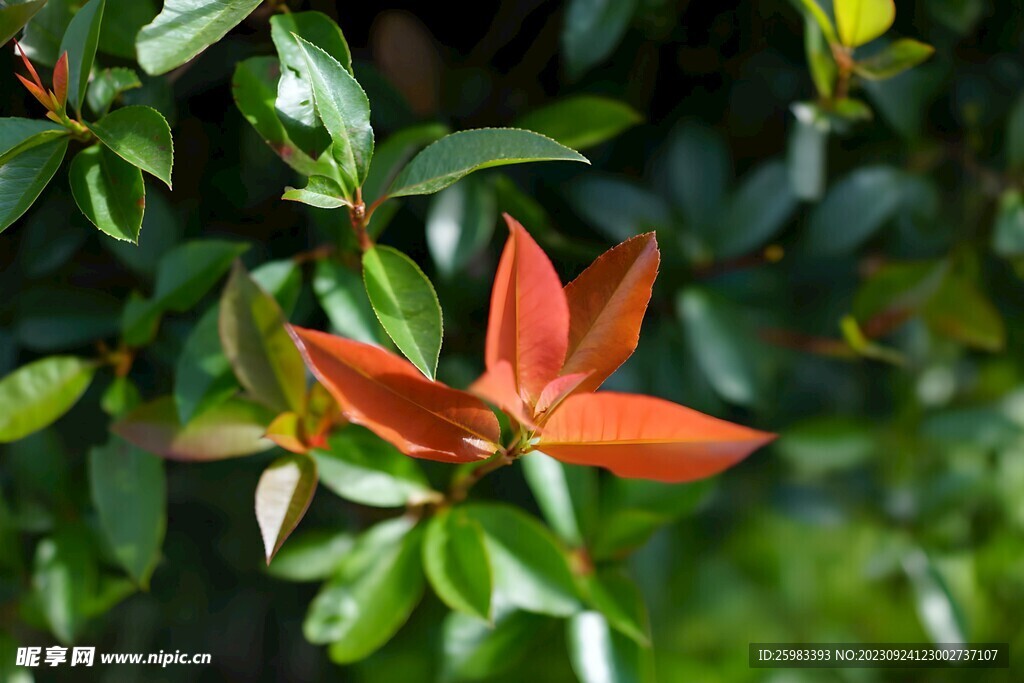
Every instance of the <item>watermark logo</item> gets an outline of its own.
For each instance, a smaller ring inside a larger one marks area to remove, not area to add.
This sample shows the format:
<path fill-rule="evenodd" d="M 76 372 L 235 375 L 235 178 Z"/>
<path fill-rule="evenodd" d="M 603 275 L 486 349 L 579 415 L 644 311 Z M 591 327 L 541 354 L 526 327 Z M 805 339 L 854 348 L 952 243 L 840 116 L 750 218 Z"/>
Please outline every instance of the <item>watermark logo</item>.
<path fill-rule="evenodd" d="M 92 667 L 96 662 L 96 647 L 73 647 L 52 646 L 47 648 L 37 647 L 18 647 L 15 664 L 20 667 L 39 667 L 46 666 L 55 667 L 66 665 L 73 667 Z M 172 665 L 197 665 L 210 664 L 212 660 L 210 653 L 184 653 L 180 651 L 168 652 L 162 650 L 157 653 L 101 653 L 99 663 L 105 665 L 117 664 L 158 665 L 165 667 Z"/>

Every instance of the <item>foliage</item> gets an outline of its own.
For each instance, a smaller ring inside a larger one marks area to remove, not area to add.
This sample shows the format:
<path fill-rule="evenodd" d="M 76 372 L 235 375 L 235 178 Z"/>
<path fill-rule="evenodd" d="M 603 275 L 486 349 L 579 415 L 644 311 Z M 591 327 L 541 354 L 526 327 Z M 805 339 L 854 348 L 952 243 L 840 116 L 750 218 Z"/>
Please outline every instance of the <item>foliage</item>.
<path fill-rule="evenodd" d="M 887 0 L 779 0 L 763 3 L 612 2 L 502 3 L 490 31 L 491 10 L 438 8 L 423 16 L 309 0 L 56 0 L 0 2 L 4 102 L 0 138 L 0 354 L 0 611 L 0 681 L 16 644 L 96 643 L 101 651 L 179 649 L 213 653 L 210 679 L 263 680 L 272 660 L 292 679 L 334 678 L 339 664 L 353 680 L 761 680 L 746 662 L 749 641 L 1007 641 L 1019 651 L 1021 486 L 1020 360 L 1015 350 L 1024 235 L 1024 110 L 1018 12 L 977 1 L 928 0 L 911 10 Z M 897 680 L 884 671 L 862 671 L 864 680 Z M 494 237 L 503 213 L 509 236 Z"/>

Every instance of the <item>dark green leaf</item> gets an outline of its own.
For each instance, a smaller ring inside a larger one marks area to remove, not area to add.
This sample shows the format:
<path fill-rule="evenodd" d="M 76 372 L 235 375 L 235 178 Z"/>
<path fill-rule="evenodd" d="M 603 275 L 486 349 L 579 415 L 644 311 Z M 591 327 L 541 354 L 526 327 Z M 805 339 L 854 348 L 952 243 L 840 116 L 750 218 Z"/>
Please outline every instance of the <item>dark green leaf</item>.
<path fill-rule="evenodd" d="M 0 7 L 0 45 L 4 45 L 19 32 L 40 9 L 46 4 L 46 0 L 10 0 Z"/>
<path fill-rule="evenodd" d="M 237 63 L 232 82 L 232 90 L 236 105 L 245 118 L 278 156 L 291 167 L 306 176 L 321 175 L 332 173 L 329 155 L 325 154 L 315 160 L 302 151 L 288 135 L 275 109 L 276 90 L 280 72 L 278 60 L 271 57 L 254 57 Z"/>
<path fill-rule="evenodd" d="M 102 240 L 102 245 L 131 270 L 147 280 L 152 280 L 157 272 L 159 260 L 179 242 L 183 229 L 178 211 L 162 193 L 151 191 L 147 196 L 147 203 L 138 245 L 111 240 Z"/>
<path fill-rule="evenodd" d="M 407 619 L 422 595 L 424 582 L 420 559 L 421 533 L 408 518 L 398 518 L 379 524 L 362 534 L 335 574 L 311 603 L 304 625 L 306 639 L 315 644 L 330 644 L 329 653 L 332 660 L 340 664 L 356 661 L 369 655 L 388 641 Z"/>
<path fill-rule="evenodd" d="M 113 297 L 96 289 L 46 286 L 20 291 L 17 302 L 18 317 L 15 329 L 20 345 L 30 349 L 43 352 L 75 348 L 105 337 L 113 336 L 118 330 L 118 301 Z"/>
<path fill-rule="evenodd" d="M 332 140 L 331 156 L 338 165 L 347 193 L 351 193 L 365 182 L 373 152 L 374 139 L 370 121 L 370 107 L 368 99 L 356 80 L 336 59 L 322 49 L 298 37 L 298 45 L 306 60 L 309 81 L 312 87 L 317 112 Z"/>
<path fill-rule="evenodd" d="M 170 189 L 173 160 L 173 143 L 169 126 L 163 116 L 153 108 L 139 105 L 134 105 L 115 110 L 95 123 L 89 124 L 89 128 L 101 142 L 123 159 L 163 181 Z"/>
<path fill-rule="evenodd" d="M 711 236 L 718 257 L 726 259 L 741 256 L 762 245 L 776 235 L 786 224 L 797 205 L 785 163 L 776 160 L 763 165 L 749 174 L 730 198 L 719 232 Z"/>
<path fill-rule="evenodd" d="M 1024 255 L 1024 194 L 1017 190 L 1008 190 L 1001 196 L 993 230 L 992 247 L 997 254 L 1004 257 L 1013 257 Z"/>
<path fill-rule="evenodd" d="M 546 137 L 530 131 L 511 129 L 492 128 L 463 131 L 449 135 L 426 147 L 400 172 L 387 193 L 391 197 L 396 197 L 434 193 L 452 184 L 468 174 L 485 168 L 536 161 L 575 161 L 590 164 L 582 155 Z"/>
<path fill-rule="evenodd" d="M 1006 338 L 1006 330 L 999 311 L 971 280 L 959 275 L 949 275 L 924 310 L 925 320 L 936 332 L 968 346 L 991 352 L 1003 350 Z"/>
<path fill-rule="evenodd" d="M 717 227 L 716 220 L 721 213 L 730 180 L 731 166 L 729 151 L 721 137 L 714 131 L 699 124 L 685 123 L 674 129 L 668 142 L 665 154 L 664 193 L 682 214 L 688 229 L 697 231 L 704 235 L 710 235 Z"/>
<path fill-rule="evenodd" d="M 448 127 L 439 123 L 426 123 L 406 128 L 391 135 L 375 149 L 369 173 L 363 187 L 365 198 L 372 200 L 381 197 L 400 171 L 419 150 L 450 133 Z"/>
<path fill-rule="evenodd" d="M 325 209 L 336 209 L 344 206 L 351 207 L 351 202 L 345 198 L 345 191 L 334 179 L 324 176 L 314 175 L 309 178 L 306 187 L 299 189 L 287 187 L 281 199 L 296 201 Z"/>
<path fill-rule="evenodd" d="M 24 33 L 19 42 L 26 53 L 35 63 L 53 67 L 59 56 L 58 48 L 76 9 L 81 5 L 74 0 L 48 0 L 43 7 L 26 26 Z"/>
<path fill-rule="evenodd" d="M 874 273 L 858 290 L 854 299 L 852 311 L 856 319 L 864 324 L 881 317 L 894 322 L 904 319 L 917 312 L 933 298 L 946 278 L 949 268 L 948 262 L 943 260 L 887 264 Z"/>
<path fill-rule="evenodd" d="M 326 580 L 333 576 L 351 552 L 356 540 L 352 533 L 345 531 L 312 530 L 303 532 L 299 531 L 291 536 L 288 543 L 279 550 L 267 570 L 270 575 L 277 579 L 298 582 L 309 582 Z"/>
<path fill-rule="evenodd" d="M 477 522 L 483 528 L 494 577 L 494 608 L 514 606 L 528 611 L 566 617 L 576 612 L 579 607 L 574 581 L 564 552 L 550 532 L 536 520 L 510 506 L 485 504 L 472 504 L 462 508 L 468 518 Z"/>
<path fill-rule="evenodd" d="M 90 384 L 96 368 L 95 363 L 73 356 L 53 356 L 33 362 L 22 367 L 0 380 L 0 442 L 8 442 L 20 439 L 51 424 L 69 410 L 78 400 Z"/>
<path fill-rule="evenodd" d="M 92 449 L 89 454 L 89 472 L 93 502 L 98 512 L 101 527 L 115 557 L 137 584 L 146 588 L 158 561 L 166 526 L 166 486 L 163 462 L 158 458 L 138 449 L 115 436 L 106 445 Z"/>
<path fill-rule="evenodd" d="M 255 512 L 262 536 L 268 565 L 305 514 L 316 490 L 317 478 L 316 462 L 308 456 L 299 454 L 289 454 L 276 460 L 268 466 L 261 476 L 255 491 Z"/>
<path fill-rule="evenodd" d="M 828 41 L 821 29 L 819 22 L 812 16 L 807 16 L 805 20 L 805 52 L 813 81 L 818 92 L 825 100 L 832 100 L 834 93 L 834 88 L 838 73 L 838 69 Z M 813 3 L 817 0 L 808 0 Z"/>
<path fill-rule="evenodd" d="M 166 0 L 160 14 L 150 23 L 142 28 L 135 39 L 139 63 L 146 72 L 152 75 L 160 75 L 186 63 L 212 44 L 218 41 L 247 16 L 259 5 L 260 0 Z"/>
<path fill-rule="evenodd" d="M 514 127 L 533 131 L 546 136 L 570 148 L 579 150 L 595 146 L 614 138 L 627 129 L 642 121 L 642 116 L 630 106 L 622 102 L 605 97 L 589 95 L 577 95 L 560 100 L 522 116 L 515 122 Z"/>
<path fill-rule="evenodd" d="M 230 267 L 234 260 L 249 248 L 247 244 L 222 240 L 206 239 L 191 241 L 176 247 L 163 256 L 159 263 L 153 300 L 163 309 L 184 313 L 194 307 Z"/>
<path fill-rule="evenodd" d="M 442 341 L 442 312 L 433 286 L 417 265 L 406 255 L 390 247 L 378 246 L 363 253 L 363 271 L 366 290 L 371 304 L 382 326 L 405 356 L 430 379 L 434 379 Z"/>
<path fill-rule="evenodd" d="M 155 301 L 148 299 L 136 292 L 131 292 L 122 312 L 121 327 L 123 339 L 126 344 L 133 347 L 147 346 L 153 342 L 158 331 L 163 312 L 161 308 Z"/>
<path fill-rule="evenodd" d="M 451 608 L 487 621 L 491 620 L 491 604 L 492 580 L 491 569 L 483 532 L 479 525 L 470 519 L 459 509 L 443 511 L 431 519 L 425 534 L 423 550 L 423 561 L 426 575 L 438 596 Z"/>
<path fill-rule="evenodd" d="M 95 145 L 77 153 L 69 169 L 69 180 L 74 198 L 84 215 L 98 228 L 115 239 L 137 243 L 141 229 L 145 204 L 145 188 L 141 171 L 101 145 Z"/>
<path fill-rule="evenodd" d="M 318 119 L 315 109 L 313 92 L 308 78 L 305 58 L 295 36 L 300 37 L 328 53 L 351 73 L 351 55 L 343 34 L 333 20 L 319 12 L 301 12 L 277 15 L 271 18 L 271 35 L 281 63 L 281 76 L 277 86 L 276 111 L 288 135 L 312 156 L 318 156 L 330 142 L 330 138 Z"/>
<path fill-rule="evenodd" d="M 221 343 L 239 381 L 252 397 L 278 412 L 302 410 L 306 388 L 306 374 L 305 365 L 285 326 L 287 322 L 277 302 L 254 282 L 240 262 L 236 262 L 232 273 L 221 297 L 219 324 Z"/>
<path fill-rule="evenodd" d="M 609 177 L 586 175 L 568 187 L 568 199 L 578 212 L 609 238 L 622 241 L 641 233 L 671 226 L 671 212 L 664 200 L 653 192 L 627 181 Z"/>
<path fill-rule="evenodd" d="M 100 52 L 133 61 L 136 59 L 136 35 L 142 27 L 153 20 L 158 12 L 157 0 L 107 0 L 103 18 L 98 48 Z"/>
<path fill-rule="evenodd" d="M 874 80 L 882 80 L 890 78 L 927 60 L 934 52 L 934 47 L 912 39 L 902 38 L 889 44 L 878 53 L 869 58 L 855 63 L 855 72 L 863 78 Z"/>
<path fill-rule="evenodd" d="M 69 24 L 58 49 L 58 55 L 68 52 L 68 104 L 77 111 L 81 111 L 81 105 L 85 95 L 99 39 L 105 4 L 105 0 L 89 0 L 74 15 Z"/>
<path fill-rule="evenodd" d="M 892 217 L 900 206 L 904 195 L 904 185 L 902 171 L 886 166 L 869 166 L 856 169 L 833 186 L 811 214 L 804 245 L 809 252 L 822 255 L 841 254 L 850 251 L 868 239 Z"/>
<path fill-rule="evenodd" d="M 620 633 L 626 636 L 642 647 L 650 647 L 650 637 L 647 611 L 637 585 L 623 573 L 615 571 L 602 571 L 583 578 L 584 589 L 589 603 L 600 612 L 611 626 Z"/>
<path fill-rule="evenodd" d="M 362 504 L 379 507 L 399 507 L 439 501 L 441 495 L 432 490 L 418 463 L 368 431 L 357 426 L 350 426 L 330 436 L 328 449 L 318 449 L 311 452 L 319 464 L 320 479 L 324 486 L 343 498 Z"/>
<path fill-rule="evenodd" d="M 120 94 L 128 90 L 140 88 L 142 84 L 134 70 L 121 67 L 105 69 L 96 76 L 89 85 L 86 96 L 90 108 L 97 116 L 105 116 L 111 105 Z"/>
<path fill-rule="evenodd" d="M 263 437 L 274 416 L 260 405 L 240 398 L 230 399 L 210 408 L 183 426 L 179 421 L 173 398 L 166 396 L 138 407 L 112 426 L 112 431 L 143 450 L 174 460 L 197 461 L 217 460 L 248 455 L 268 450 L 274 444 Z"/>
<path fill-rule="evenodd" d="M 319 260 L 316 265 L 313 289 L 333 328 L 342 335 L 361 342 L 379 344 L 387 338 L 380 326 L 369 300 L 361 276 L 337 262 L 326 260 Z"/>
<path fill-rule="evenodd" d="M 444 659 L 442 681 L 488 681 L 509 670 L 536 649 L 549 632 L 552 620 L 543 616 L 511 609 L 496 614 L 493 625 L 474 617 L 457 612 L 450 613 L 443 622 Z"/>
<path fill-rule="evenodd" d="M 431 255 L 440 272 L 449 276 L 465 267 L 488 244 L 498 218 L 497 202 L 492 186 L 481 181 L 475 177 L 471 177 L 440 192 L 432 198 L 426 221 L 426 238 Z"/>
<path fill-rule="evenodd" d="M 1005 143 L 1007 160 L 1009 168 L 1017 170 L 1024 167 L 1024 93 L 1017 98 L 1008 118 Z"/>
<path fill-rule="evenodd" d="M 0 232 L 7 228 L 29 208 L 49 182 L 63 160 L 69 142 L 65 135 L 55 138 L 46 133 L 37 133 L 44 141 L 20 153 L 0 159 Z M 4 124 L 0 122 L 0 140 L 6 142 Z"/>
<path fill-rule="evenodd" d="M 828 15 L 819 3 L 819 0 L 794 0 L 795 4 L 802 9 L 806 16 L 815 22 L 825 38 L 830 43 L 839 43 L 838 38 L 831 20 Z"/>
<path fill-rule="evenodd" d="M 623 37 L 636 10 L 638 4 L 637 0 L 570 0 L 567 7 L 562 37 L 562 52 L 568 74 L 572 78 L 577 78 L 610 55 Z"/>
<path fill-rule="evenodd" d="M 174 399 L 181 423 L 186 424 L 196 415 L 202 413 L 206 409 L 223 401 L 235 393 L 239 387 L 230 364 L 221 347 L 219 328 L 219 306 L 208 310 L 195 326 L 185 342 L 176 366 L 174 388 Z"/>
<path fill-rule="evenodd" d="M 527 482 L 549 526 L 567 543 L 574 547 L 582 547 L 595 520 L 597 497 L 597 472 L 594 468 L 564 464 L 537 451 L 522 460 L 523 470 Z"/>

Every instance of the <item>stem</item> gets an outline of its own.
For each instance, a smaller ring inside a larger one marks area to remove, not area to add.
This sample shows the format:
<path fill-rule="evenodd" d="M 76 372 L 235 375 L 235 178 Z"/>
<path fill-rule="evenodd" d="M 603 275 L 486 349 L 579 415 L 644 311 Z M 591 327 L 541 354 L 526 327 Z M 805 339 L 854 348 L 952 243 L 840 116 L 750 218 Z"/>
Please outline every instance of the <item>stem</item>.
<path fill-rule="evenodd" d="M 466 475 L 453 483 L 446 496 L 445 500 L 446 504 L 451 505 L 464 501 L 467 497 L 470 490 L 482 479 L 488 474 L 513 463 L 522 455 L 520 443 L 509 449 L 504 449 L 491 459 L 484 462 Z"/>
<path fill-rule="evenodd" d="M 360 250 L 365 252 L 374 247 L 373 242 L 368 233 L 367 228 L 369 220 L 369 215 L 366 210 L 366 207 L 363 201 L 361 188 L 356 188 L 355 193 L 355 201 L 349 210 L 350 220 L 357 239 Z"/>
<path fill-rule="evenodd" d="M 837 44 L 832 44 L 831 49 L 838 68 L 838 76 L 833 101 L 843 100 L 847 98 L 849 94 L 850 84 L 853 72 L 854 62 L 851 49 Z"/>

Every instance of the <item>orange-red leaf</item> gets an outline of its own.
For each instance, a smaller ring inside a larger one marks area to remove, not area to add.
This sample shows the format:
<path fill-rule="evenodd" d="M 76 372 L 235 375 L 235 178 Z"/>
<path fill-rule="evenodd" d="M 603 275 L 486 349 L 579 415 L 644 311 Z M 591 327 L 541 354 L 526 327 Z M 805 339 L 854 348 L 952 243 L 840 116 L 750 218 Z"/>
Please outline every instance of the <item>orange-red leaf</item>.
<path fill-rule="evenodd" d="M 536 427 L 530 409 L 524 404 L 517 391 L 515 378 L 509 363 L 504 361 L 499 361 L 495 366 L 485 372 L 469 388 L 470 392 L 493 404 L 520 423 L 532 429 Z"/>
<path fill-rule="evenodd" d="M 493 370 L 502 360 L 511 366 L 519 394 L 531 406 L 535 405 L 545 386 L 559 374 L 566 354 L 569 330 L 569 310 L 559 277 L 547 256 L 519 223 L 505 214 L 510 234 L 499 263 L 492 293 L 486 348 L 486 363 L 488 370 Z"/>
<path fill-rule="evenodd" d="M 488 457 L 495 452 L 500 434 L 499 425 L 493 413 L 474 396 L 426 379 L 411 363 L 381 348 L 316 331 L 293 327 L 292 331 L 309 368 L 334 397 L 349 420 L 366 427 L 410 456 L 448 462 L 468 462 Z"/>
<path fill-rule="evenodd" d="M 537 449 L 563 462 L 604 467 L 621 477 L 650 479 L 668 482 L 690 481 L 714 475 L 733 465 L 773 439 L 774 435 L 733 424 L 661 399 L 638 395 L 603 392 L 594 394 L 577 394 L 566 399 L 546 424 Z"/>
<path fill-rule="evenodd" d="M 558 377 L 548 384 L 542 392 L 535 410 L 538 415 L 549 413 L 574 392 L 591 376 L 592 372 L 582 372 Z"/>
<path fill-rule="evenodd" d="M 15 46 L 20 54 L 22 61 L 32 78 L 36 86 L 41 90 L 45 90 L 44 86 L 36 70 L 18 41 L 14 41 Z"/>
<path fill-rule="evenodd" d="M 47 110 L 51 110 L 53 106 L 48 93 L 36 85 L 31 81 L 19 74 L 14 74 L 35 99 L 41 103 Z"/>
<path fill-rule="evenodd" d="M 594 391 L 633 353 L 638 343 L 641 325 L 649 300 L 660 262 L 660 256 L 654 233 L 647 233 L 630 239 L 606 252 L 565 288 L 570 312 L 570 326 L 568 350 L 562 375 L 593 371 L 580 385 L 579 391 Z"/>
<path fill-rule="evenodd" d="M 293 412 L 284 412 L 277 416 L 267 428 L 266 437 L 282 448 L 296 454 L 304 454 L 310 449 L 303 440 L 301 419 L 299 415 Z"/>
<path fill-rule="evenodd" d="M 61 56 L 54 67 L 53 80 L 54 93 L 61 108 L 65 106 L 67 100 L 68 84 L 68 53 L 65 51 Z"/>

